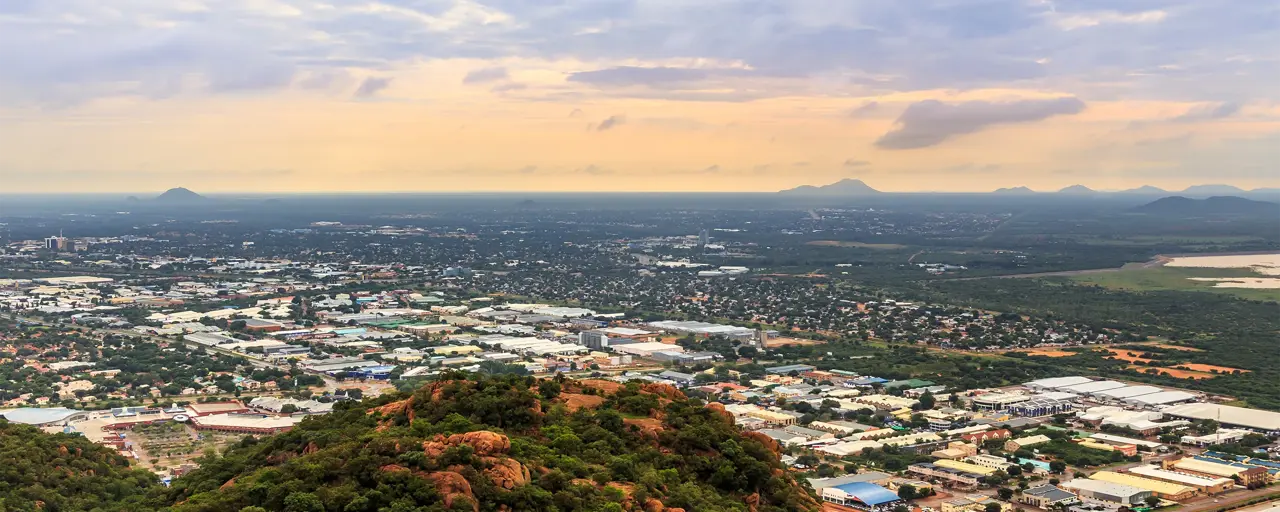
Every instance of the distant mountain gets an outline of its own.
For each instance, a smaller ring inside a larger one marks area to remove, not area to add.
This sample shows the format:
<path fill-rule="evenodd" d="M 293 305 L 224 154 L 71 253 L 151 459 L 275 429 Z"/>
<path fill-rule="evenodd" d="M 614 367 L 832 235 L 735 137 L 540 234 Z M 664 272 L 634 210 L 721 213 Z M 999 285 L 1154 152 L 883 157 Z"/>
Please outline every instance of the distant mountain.
<path fill-rule="evenodd" d="M 1250 190 L 1250 193 L 1263 194 L 1280 194 L 1280 188 L 1257 188 Z"/>
<path fill-rule="evenodd" d="M 1165 194 L 1168 192 L 1163 189 L 1149 185 L 1144 185 L 1138 188 L 1123 190 L 1116 193 L 1122 194 Z"/>
<path fill-rule="evenodd" d="M 1059 190 L 1058 193 L 1069 194 L 1091 194 L 1096 193 L 1096 191 L 1086 186 L 1077 184 L 1075 185 L 1069 186 Z"/>
<path fill-rule="evenodd" d="M 182 187 L 178 187 L 167 190 L 156 198 L 157 201 L 172 202 L 185 202 L 203 200 L 205 197 L 188 189 Z"/>
<path fill-rule="evenodd" d="M 1247 191 L 1234 186 L 1222 184 L 1207 184 L 1205 185 L 1197 185 L 1189 187 L 1180 192 L 1180 194 L 1198 196 L 1227 196 L 1246 192 Z"/>
<path fill-rule="evenodd" d="M 1171 196 L 1162 198 L 1134 209 L 1136 212 L 1178 216 L 1195 215 L 1273 215 L 1280 214 L 1280 204 L 1270 202 L 1253 200 L 1234 196 L 1215 196 L 1204 199 L 1194 199 L 1181 196 Z"/>
<path fill-rule="evenodd" d="M 869 186 L 862 181 L 857 179 L 843 179 L 835 183 L 821 186 L 816 186 L 806 185 L 780 191 L 783 194 L 841 196 L 851 196 L 877 194 L 881 192 Z"/>
<path fill-rule="evenodd" d="M 999 194 L 1033 194 L 1037 192 L 1025 186 L 1017 186 L 1019 187 L 1003 188 L 999 188 L 992 193 Z"/>

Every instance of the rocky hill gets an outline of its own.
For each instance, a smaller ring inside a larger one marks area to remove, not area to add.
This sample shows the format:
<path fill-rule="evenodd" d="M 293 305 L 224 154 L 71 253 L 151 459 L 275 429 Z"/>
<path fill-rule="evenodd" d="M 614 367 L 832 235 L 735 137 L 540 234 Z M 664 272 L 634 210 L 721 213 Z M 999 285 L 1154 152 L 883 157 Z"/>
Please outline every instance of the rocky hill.
<path fill-rule="evenodd" d="M 311 510 L 375 511 L 380 510 L 453 511 L 580 511 L 709 512 L 746 510 L 753 512 L 815 511 L 820 508 L 813 495 L 782 469 L 776 444 L 765 436 L 741 433 L 719 405 L 707 406 L 666 385 L 619 384 L 609 381 L 540 380 L 513 376 L 470 378 L 460 374 L 429 384 L 410 395 L 391 396 L 356 404 L 342 404 L 330 415 L 310 418 L 288 433 L 237 446 L 220 457 L 202 461 L 202 468 L 175 481 L 159 504 L 168 502 L 176 511 Z"/>
<path fill-rule="evenodd" d="M 853 196 L 879 194 L 880 192 L 859 179 L 843 179 L 837 182 L 825 185 L 819 186 L 806 185 L 780 191 L 779 194 L 804 195 L 843 196 Z"/>
<path fill-rule="evenodd" d="M 93 443 L 79 435 L 63 434 L 48 435 L 33 427 L 0 420 L 0 472 L 0 510 L 82 511 L 89 510 L 120 512 L 152 509 L 146 503 L 148 493 L 158 491 L 160 487 L 157 476 L 146 471 L 130 469 L 127 459 L 113 450 Z"/>
<path fill-rule="evenodd" d="M 1280 215 L 1280 204 L 1231 196 L 1216 196 L 1203 199 L 1195 199 L 1179 196 L 1172 196 L 1159 199 L 1133 209 L 1142 213 L 1176 216 L 1213 215 Z"/>

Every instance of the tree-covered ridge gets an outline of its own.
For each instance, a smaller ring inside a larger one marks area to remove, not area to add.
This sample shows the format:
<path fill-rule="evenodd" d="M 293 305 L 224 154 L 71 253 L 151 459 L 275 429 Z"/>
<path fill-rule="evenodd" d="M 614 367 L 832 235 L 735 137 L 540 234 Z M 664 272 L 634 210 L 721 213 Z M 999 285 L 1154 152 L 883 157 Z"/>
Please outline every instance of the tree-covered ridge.
<path fill-rule="evenodd" d="M 740 433 L 725 412 L 688 398 L 670 386 L 565 380 L 540 380 L 519 376 L 467 377 L 460 374 L 431 383 L 414 392 L 353 404 L 341 404 L 332 414 L 308 419 L 290 432 L 235 447 L 222 456 L 201 461 L 202 468 L 175 481 L 163 500 L 179 511 L 238 511 L 248 507 L 294 511 L 650 511 L 654 510 L 779 512 L 818 510 L 816 500 L 781 468 L 773 441 Z"/>
<path fill-rule="evenodd" d="M 81 436 L 62 434 L 48 435 L 33 427 L 0 420 L 0 478 L 0 511 L 132 511 L 149 509 L 144 505 L 148 492 L 158 489 L 158 477 L 146 471 L 130 469 L 125 458 L 108 448 L 92 443 Z"/>

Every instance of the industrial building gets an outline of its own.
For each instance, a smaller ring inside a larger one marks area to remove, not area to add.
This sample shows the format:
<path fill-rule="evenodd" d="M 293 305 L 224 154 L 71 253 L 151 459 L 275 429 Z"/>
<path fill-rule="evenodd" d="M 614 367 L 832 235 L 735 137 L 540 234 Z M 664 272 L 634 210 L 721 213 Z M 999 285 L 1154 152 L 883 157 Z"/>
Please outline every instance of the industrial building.
<path fill-rule="evenodd" d="M 1057 390 L 1065 387 L 1092 382 L 1092 379 L 1079 376 L 1072 376 L 1068 377 L 1061 377 L 1041 379 L 1025 383 L 1024 386 L 1031 389 L 1046 391 Z"/>
<path fill-rule="evenodd" d="M 1090 476 L 1090 479 L 1130 486 L 1149 491 L 1157 497 L 1174 501 L 1179 501 L 1191 498 L 1198 494 L 1197 489 L 1180 484 L 1147 478 L 1135 475 L 1106 471 L 1100 471 Z"/>
<path fill-rule="evenodd" d="M 657 321 L 646 324 L 654 328 L 669 332 L 702 336 L 719 336 L 741 340 L 753 338 L 756 334 L 755 330 L 745 327 L 717 324 L 695 321 Z"/>
<path fill-rule="evenodd" d="M 255 434 L 272 434 L 287 431 L 301 421 L 301 417 L 237 413 L 216 414 L 191 418 L 192 426 L 199 430 L 211 430 L 225 432 Z"/>
<path fill-rule="evenodd" d="M 973 463 L 944 459 L 933 462 L 933 464 L 938 467 L 960 471 L 967 473 L 985 476 L 996 473 L 999 469 Z"/>
<path fill-rule="evenodd" d="M 1091 479 L 1078 478 L 1060 484 L 1063 488 L 1076 493 L 1080 500 L 1098 502 L 1105 504 L 1131 507 L 1143 504 L 1147 498 L 1153 495 L 1151 491 L 1133 486 Z"/>
<path fill-rule="evenodd" d="M 1170 416 L 1192 420 L 1214 420 L 1227 427 L 1239 427 L 1264 432 L 1280 432 L 1280 413 L 1225 405 L 1206 403 L 1190 403 L 1171 407 L 1161 410 L 1166 414 Z"/>
<path fill-rule="evenodd" d="M 1017 502 L 1048 510 L 1056 506 L 1070 505 L 1079 502 L 1078 498 L 1075 494 L 1052 485 L 1042 485 L 1024 490 L 1018 497 Z"/>
<path fill-rule="evenodd" d="M 1212 495 L 1219 494 L 1231 489 L 1235 483 L 1233 479 L 1220 477 L 1207 477 L 1193 474 L 1162 469 L 1154 465 L 1132 467 L 1128 471 L 1129 473 L 1146 478 L 1173 483 L 1195 488 L 1199 494 Z"/>
<path fill-rule="evenodd" d="M 821 493 L 822 499 L 827 502 L 850 507 L 860 510 L 874 512 L 890 510 L 902 501 L 898 495 L 886 488 L 869 482 L 851 482 L 845 484 L 822 488 Z"/>
<path fill-rule="evenodd" d="M 1029 401 L 1033 398 L 1028 395 L 1004 393 L 985 393 L 971 399 L 974 406 L 981 410 L 1004 410 L 1014 405 Z"/>
<path fill-rule="evenodd" d="M 1163 461 L 1164 469 L 1188 473 L 1213 478 L 1231 478 L 1241 485 L 1252 487 L 1266 484 L 1271 480 L 1266 467 L 1234 464 L 1223 461 L 1215 461 L 1206 457 L 1189 457 L 1180 459 Z"/>
<path fill-rule="evenodd" d="M 652 358 L 655 353 L 660 352 L 669 352 L 680 353 L 686 351 L 682 346 L 657 342 L 642 342 L 640 343 L 634 343 L 614 345 L 609 348 L 616 352 L 633 355 L 637 357 Z"/>
<path fill-rule="evenodd" d="M 1006 451 L 1013 452 L 1023 448 L 1028 448 L 1033 446 L 1050 442 L 1050 438 L 1044 435 L 1036 435 L 1026 437 L 1007 440 L 1004 447 Z"/>

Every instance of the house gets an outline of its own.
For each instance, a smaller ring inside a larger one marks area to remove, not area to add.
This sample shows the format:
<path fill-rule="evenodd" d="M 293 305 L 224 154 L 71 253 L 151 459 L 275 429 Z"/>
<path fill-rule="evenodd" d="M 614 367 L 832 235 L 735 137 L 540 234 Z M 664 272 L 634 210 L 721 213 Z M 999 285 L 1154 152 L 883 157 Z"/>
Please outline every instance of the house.
<path fill-rule="evenodd" d="M 993 504 L 999 505 L 1001 511 L 1008 511 L 1014 508 L 1012 504 L 1004 502 L 979 494 L 974 494 L 950 499 L 943 501 L 940 508 L 942 512 L 973 512 L 985 510 L 988 505 Z"/>
<path fill-rule="evenodd" d="M 696 380 L 693 374 L 684 373 L 667 370 L 662 372 L 657 375 L 658 378 L 670 381 L 681 387 L 686 387 L 693 384 Z"/>

